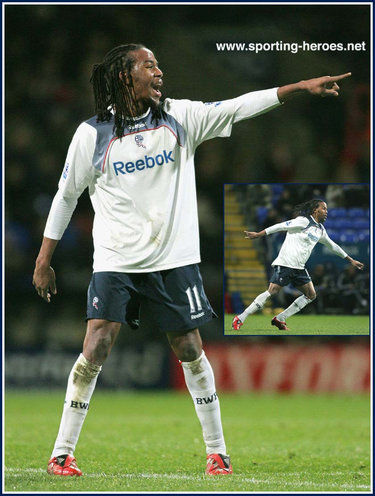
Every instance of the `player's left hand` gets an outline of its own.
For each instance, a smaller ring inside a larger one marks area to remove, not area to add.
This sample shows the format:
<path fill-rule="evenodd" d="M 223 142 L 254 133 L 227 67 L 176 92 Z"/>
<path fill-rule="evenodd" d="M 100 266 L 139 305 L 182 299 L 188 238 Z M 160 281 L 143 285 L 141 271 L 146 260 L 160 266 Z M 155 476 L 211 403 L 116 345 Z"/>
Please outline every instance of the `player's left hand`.
<path fill-rule="evenodd" d="M 304 88 L 311 94 L 323 97 L 332 96 L 338 96 L 340 87 L 338 86 L 337 82 L 350 76 L 352 76 L 350 72 L 336 76 L 324 76 L 303 81 Z"/>
<path fill-rule="evenodd" d="M 57 295 L 56 280 L 55 273 L 53 268 L 49 266 L 40 266 L 36 265 L 33 276 L 33 280 L 32 282 L 39 296 L 43 298 L 47 303 L 50 303 L 52 295 Z"/>

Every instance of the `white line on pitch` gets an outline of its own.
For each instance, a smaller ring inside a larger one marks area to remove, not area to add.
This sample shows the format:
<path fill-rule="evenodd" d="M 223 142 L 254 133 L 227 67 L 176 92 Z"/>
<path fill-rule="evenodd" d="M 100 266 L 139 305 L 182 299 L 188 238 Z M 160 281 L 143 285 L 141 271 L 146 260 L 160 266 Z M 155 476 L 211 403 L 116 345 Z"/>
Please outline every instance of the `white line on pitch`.
<path fill-rule="evenodd" d="M 206 475 L 196 476 L 191 476 L 183 474 L 149 474 L 145 473 L 133 474 L 122 474 L 89 473 L 84 475 L 84 477 L 96 478 L 100 477 L 107 478 L 147 479 L 159 479 L 184 480 L 197 481 L 208 480 Z M 243 477 L 241 474 L 232 474 L 230 478 L 240 478 L 242 482 L 257 484 L 274 484 L 277 478 L 280 483 L 280 477 L 295 476 L 300 476 L 300 473 L 278 473 L 273 475 L 273 479 L 266 480 L 260 479 Z M 46 470 L 41 468 L 10 468 L 5 468 L 5 472 L 12 473 L 13 476 L 19 477 L 26 473 L 46 473 Z M 301 487 L 307 486 L 320 487 L 327 489 L 327 482 L 323 483 L 319 483 L 306 481 L 282 481 L 282 484 L 286 486 Z M 329 486 L 344 489 L 349 489 L 354 487 L 358 489 L 370 489 L 369 485 L 362 484 L 356 485 L 333 483 L 328 483 Z M 323 475 L 330 476 L 344 475 L 344 472 L 335 472 Z"/>

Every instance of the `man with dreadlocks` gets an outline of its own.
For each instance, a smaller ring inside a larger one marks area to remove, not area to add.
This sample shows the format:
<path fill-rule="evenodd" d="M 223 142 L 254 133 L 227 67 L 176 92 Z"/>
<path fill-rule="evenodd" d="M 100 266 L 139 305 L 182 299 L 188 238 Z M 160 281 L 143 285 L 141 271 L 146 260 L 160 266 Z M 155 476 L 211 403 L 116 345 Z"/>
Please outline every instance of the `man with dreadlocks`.
<path fill-rule="evenodd" d="M 273 225 L 259 232 L 253 232 L 245 231 L 245 239 L 255 239 L 282 231 L 286 231 L 287 233 L 278 255 L 272 264 L 274 271 L 268 289 L 257 296 L 251 304 L 240 314 L 234 317 L 232 324 L 232 330 L 239 330 L 248 316 L 262 309 L 269 297 L 278 293 L 282 287 L 292 284 L 303 293 L 295 299 L 289 307 L 277 315 L 271 320 L 271 324 L 275 326 L 280 330 L 289 330 L 286 324 L 286 319 L 300 311 L 317 297 L 313 283 L 305 265 L 310 256 L 313 249 L 318 242 L 324 244 L 335 254 L 346 259 L 357 269 L 363 270 L 364 264 L 351 258 L 340 246 L 330 239 L 323 225 L 328 215 L 327 203 L 320 199 L 314 199 L 296 206 L 294 212 L 296 217 L 290 220 Z"/>
<path fill-rule="evenodd" d="M 325 96 L 338 96 L 338 82 L 351 74 L 332 77 L 326 76 L 272 89 L 250 93 L 231 100 L 207 104 L 185 100 L 166 99 L 161 103 L 162 72 L 153 53 L 142 45 L 130 44 L 117 47 L 110 51 L 101 63 L 94 66 L 91 80 L 95 97 L 96 115 L 79 126 L 71 142 L 57 193 L 52 203 L 34 273 L 33 283 L 39 295 L 48 302 L 56 292 L 55 273 L 50 265 L 53 253 L 67 226 L 81 194 L 87 186 L 95 214 L 93 229 L 94 249 L 93 273 L 87 296 L 87 329 L 82 351 L 70 373 L 61 423 L 47 472 L 56 475 L 81 475 L 73 455 L 99 373 L 123 322 L 137 328 L 139 307 L 153 316 L 156 329 L 166 333 L 170 345 L 179 360 L 202 427 L 207 456 L 206 474 L 232 474 L 232 468 L 224 440 L 219 405 L 212 368 L 203 350 L 199 327 L 212 319 L 215 315 L 205 294 L 198 266 L 200 260 L 197 209 L 194 170 L 194 152 L 199 143 L 212 138 L 229 136 L 234 123 L 263 113 L 278 106 L 288 97 L 301 93 Z"/>

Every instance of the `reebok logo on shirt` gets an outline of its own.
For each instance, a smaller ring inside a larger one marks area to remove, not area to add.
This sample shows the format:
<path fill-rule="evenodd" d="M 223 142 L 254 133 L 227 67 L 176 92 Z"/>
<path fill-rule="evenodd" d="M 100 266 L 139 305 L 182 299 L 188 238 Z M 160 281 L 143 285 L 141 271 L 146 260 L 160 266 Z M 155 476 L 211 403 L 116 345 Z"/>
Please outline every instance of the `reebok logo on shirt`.
<path fill-rule="evenodd" d="M 167 164 L 170 162 L 176 162 L 172 157 L 172 151 L 168 152 L 164 149 L 163 152 L 159 154 L 154 157 L 145 155 L 143 159 L 138 160 L 135 162 L 127 162 L 125 163 L 121 161 L 114 162 L 113 165 L 116 176 L 120 174 L 132 173 L 136 171 L 141 171 L 145 169 L 149 169 L 155 166 L 162 166 L 164 163 Z"/>

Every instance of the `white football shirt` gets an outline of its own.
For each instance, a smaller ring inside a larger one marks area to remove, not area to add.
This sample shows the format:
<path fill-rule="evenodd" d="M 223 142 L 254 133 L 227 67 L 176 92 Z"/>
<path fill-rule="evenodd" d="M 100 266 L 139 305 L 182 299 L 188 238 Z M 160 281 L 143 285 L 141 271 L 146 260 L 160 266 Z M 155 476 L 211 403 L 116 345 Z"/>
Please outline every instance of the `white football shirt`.
<path fill-rule="evenodd" d="M 156 124 L 152 119 L 150 111 L 136 119 L 136 124 L 129 124 L 120 140 L 113 133 L 113 122 L 97 123 L 95 117 L 81 124 L 76 131 L 69 148 L 58 191 L 52 203 L 44 234 L 48 238 L 61 239 L 77 203 L 78 198 L 87 186 L 95 214 L 93 229 L 94 251 L 94 271 L 141 272 L 158 271 L 200 262 L 199 237 L 194 164 L 195 148 L 204 141 L 216 137 L 230 137 L 232 124 L 244 119 L 257 116 L 279 105 L 276 88 L 268 90 L 253 92 L 231 100 L 206 104 L 187 100 L 166 99 L 163 105 L 162 117 Z"/>
<path fill-rule="evenodd" d="M 316 222 L 312 216 L 308 218 L 303 216 L 299 216 L 294 219 L 273 225 L 265 229 L 267 235 L 282 231 L 288 231 L 278 255 L 271 265 L 274 266 L 283 266 L 298 269 L 304 269 L 307 261 L 310 256 L 313 249 L 318 242 L 327 246 L 332 252 L 341 257 L 344 258 L 348 255 L 340 246 L 330 239 L 323 225 Z"/>

